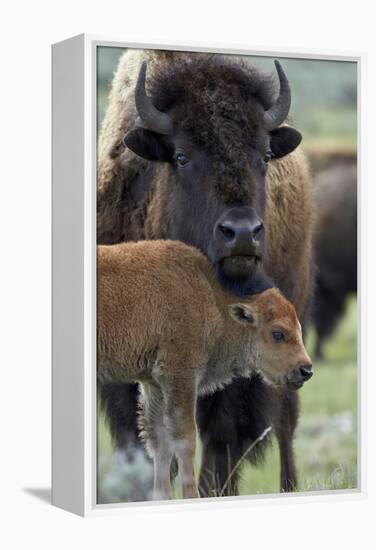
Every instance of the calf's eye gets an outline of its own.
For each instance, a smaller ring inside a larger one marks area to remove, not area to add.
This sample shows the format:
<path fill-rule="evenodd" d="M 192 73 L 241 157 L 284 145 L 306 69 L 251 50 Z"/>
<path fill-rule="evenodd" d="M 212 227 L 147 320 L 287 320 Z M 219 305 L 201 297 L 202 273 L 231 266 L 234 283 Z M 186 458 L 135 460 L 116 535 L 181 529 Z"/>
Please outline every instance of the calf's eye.
<path fill-rule="evenodd" d="M 277 342 L 281 342 L 285 340 L 285 336 L 283 332 L 281 331 L 275 330 L 277 331 L 272 331 L 272 335 L 273 339 Z"/>

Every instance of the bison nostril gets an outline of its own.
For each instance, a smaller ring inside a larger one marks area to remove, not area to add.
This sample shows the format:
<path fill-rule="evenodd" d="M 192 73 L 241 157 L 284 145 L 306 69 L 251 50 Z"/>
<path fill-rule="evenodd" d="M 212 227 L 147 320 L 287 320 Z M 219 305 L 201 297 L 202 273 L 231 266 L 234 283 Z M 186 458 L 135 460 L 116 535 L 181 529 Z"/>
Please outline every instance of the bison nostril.
<path fill-rule="evenodd" d="M 306 381 L 310 379 L 313 375 L 312 365 L 307 365 L 305 366 L 298 367 L 303 380 Z"/>
<path fill-rule="evenodd" d="M 219 223 L 218 228 L 223 235 L 224 235 L 227 240 L 232 240 L 234 239 L 236 234 L 234 230 L 229 226 L 225 224 L 220 224 Z"/>
<path fill-rule="evenodd" d="M 255 238 L 260 237 L 261 234 L 263 229 L 263 223 L 261 222 L 258 224 L 253 228 L 252 235 Z"/>

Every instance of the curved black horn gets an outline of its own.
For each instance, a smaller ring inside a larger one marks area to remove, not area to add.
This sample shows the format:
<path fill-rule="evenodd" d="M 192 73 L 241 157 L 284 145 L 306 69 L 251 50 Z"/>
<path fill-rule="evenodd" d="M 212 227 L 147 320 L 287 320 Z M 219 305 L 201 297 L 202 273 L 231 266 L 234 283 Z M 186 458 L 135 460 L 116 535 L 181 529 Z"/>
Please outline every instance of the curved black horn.
<path fill-rule="evenodd" d="M 280 88 L 279 95 L 276 101 L 264 114 L 265 125 L 267 130 L 272 130 L 278 127 L 287 117 L 291 103 L 291 92 L 289 83 L 281 65 L 278 60 L 275 60 L 275 64 L 279 78 Z"/>
<path fill-rule="evenodd" d="M 151 99 L 147 96 L 145 86 L 145 81 L 147 65 L 146 61 L 144 61 L 141 66 L 138 77 L 135 90 L 135 102 L 138 113 L 145 127 L 157 133 L 165 135 L 171 134 L 172 130 L 172 122 L 169 116 L 165 113 L 161 112 L 152 104 Z"/>

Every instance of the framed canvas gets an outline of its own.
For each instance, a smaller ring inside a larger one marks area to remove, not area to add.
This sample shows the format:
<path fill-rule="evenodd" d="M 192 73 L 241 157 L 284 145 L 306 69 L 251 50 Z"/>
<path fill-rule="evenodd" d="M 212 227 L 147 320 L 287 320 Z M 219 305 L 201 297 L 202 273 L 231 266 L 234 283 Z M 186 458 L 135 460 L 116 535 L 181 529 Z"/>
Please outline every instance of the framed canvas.
<path fill-rule="evenodd" d="M 365 493 L 364 414 L 364 369 L 361 361 L 364 276 L 359 269 L 365 191 L 362 160 L 364 55 L 332 52 L 276 51 L 203 44 L 133 44 L 80 35 L 52 46 L 53 313 L 52 493 L 54 505 L 84 516 L 102 514 L 137 506 L 213 506 L 254 504 L 264 500 L 360 498 Z"/>

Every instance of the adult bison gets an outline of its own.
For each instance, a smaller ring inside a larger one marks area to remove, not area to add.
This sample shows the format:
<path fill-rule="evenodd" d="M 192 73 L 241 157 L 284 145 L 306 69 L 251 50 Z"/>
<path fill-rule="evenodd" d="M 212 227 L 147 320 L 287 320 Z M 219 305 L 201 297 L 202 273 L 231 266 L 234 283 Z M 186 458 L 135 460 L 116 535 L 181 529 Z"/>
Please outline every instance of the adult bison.
<path fill-rule="evenodd" d="M 295 308 L 302 323 L 305 319 L 310 299 L 312 272 L 311 251 L 312 229 L 312 190 L 304 158 L 297 148 L 301 140 L 300 132 L 290 127 L 281 125 L 288 115 L 291 98 L 289 83 L 281 65 L 276 61 L 280 90 L 276 99 L 273 78 L 241 60 L 217 55 L 132 50 L 123 55 L 114 80 L 98 146 L 98 199 L 97 203 L 98 243 L 109 244 L 130 240 L 170 238 L 198 247 L 211 261 L 223 286 L 240 295 L 245 295 L 256 268 L 260 262 Z M 281 490 L 293 490 L 297 485 L 292 443 L 298 415 L 298 398 L 292 389 L 277 390 L 256 376 L 251 379 L 239 379 L 224 390 L 198 401 L 197 416 L 203 447 L 200 487 L 201 494 L 211 496 L 219 493 L 225 484 L 227 494 L 237 492 L 237 472 L 228 483 L 229 472 L 251 445 L 269 425 L 273 425 L 279 443 L 281 459 Z M 101 388 L 101 396 L 115 444 L 129 452 L 139 445 L 136 421 L 136 386 L 108 385 Z M 247 458 L 254 463 L 261 459 L 267 440 L 254 446 Z"/>
<path fill-rule="evenodd" d="M 317 268 L 316 280 L 312 312 L 312 320 L 317 334 L 315 354 L 318 359 L 322 358 L 322 348 L 323 344 L 333 331 L 345 308 L 345 302 L 348 295 L 357 291 L 357 168 L 356 163 L 344 162 L 337 162 L 327 169 L 317 174 L 314 180 L 314 196 L 317 212 L 314 236 L 315 261 Z"/>

